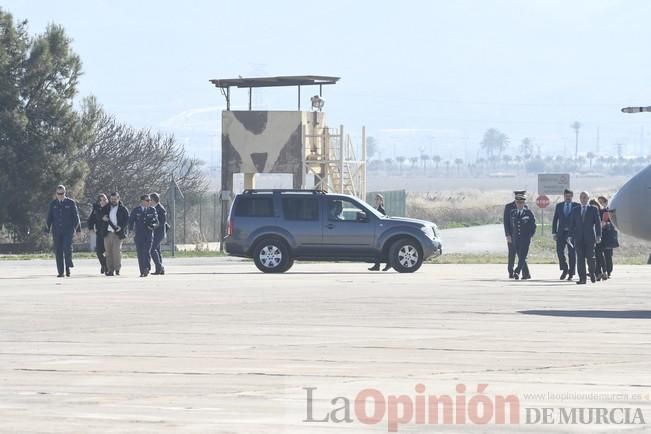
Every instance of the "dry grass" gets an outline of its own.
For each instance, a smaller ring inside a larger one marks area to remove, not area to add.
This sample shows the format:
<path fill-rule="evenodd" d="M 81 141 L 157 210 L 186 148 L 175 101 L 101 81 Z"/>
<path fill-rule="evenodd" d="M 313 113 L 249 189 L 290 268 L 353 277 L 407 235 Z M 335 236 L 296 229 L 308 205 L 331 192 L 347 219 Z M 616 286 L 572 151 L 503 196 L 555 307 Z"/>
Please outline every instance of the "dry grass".
<path fill-rule="evenodd" d="M 464 191 L 445 191 L 425 193 L 407 193 L 407 216 L 435 222 L 441 228 L 466 227 L 480 225 L 501 223 L 503 214 L 504 204 L 508 202 L 513 194 L 498 191 L 484 192 L 477 190 L 468 190 Z"/>

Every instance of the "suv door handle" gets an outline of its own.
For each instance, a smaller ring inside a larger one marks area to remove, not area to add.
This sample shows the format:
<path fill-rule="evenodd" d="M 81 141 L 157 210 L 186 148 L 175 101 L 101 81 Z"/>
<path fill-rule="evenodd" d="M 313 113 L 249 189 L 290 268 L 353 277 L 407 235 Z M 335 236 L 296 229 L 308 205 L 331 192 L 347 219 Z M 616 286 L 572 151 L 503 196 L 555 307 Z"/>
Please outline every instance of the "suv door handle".
<path fill-rule="evenodd" d="M 331 229 L 332 229 L 336 226 L 334 225 L 336 224 L 330 223 L 326 225 L 326 228 Z"/>

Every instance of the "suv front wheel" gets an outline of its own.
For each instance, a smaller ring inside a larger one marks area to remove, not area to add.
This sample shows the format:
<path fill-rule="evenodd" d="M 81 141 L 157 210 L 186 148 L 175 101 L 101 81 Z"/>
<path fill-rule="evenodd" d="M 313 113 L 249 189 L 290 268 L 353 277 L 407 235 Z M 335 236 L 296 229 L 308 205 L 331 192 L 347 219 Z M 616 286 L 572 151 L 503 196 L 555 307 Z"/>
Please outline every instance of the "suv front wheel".
<path fill-rule="evenodd" d="M 260 240 L 253 249 L 253 257 L 256 267 L 261 271 L 267 273 L 282 273 L 288 270 L 293 264 L 293 258 L 291 258 L 289 248 L 285 242 L 274 238 Z"/>
<path fill-rule="evenodd" d="M 401 238 L 393 242 L 389 250 L 389 262 L 394 269 L 401 273 L 413 273 L 421 267 L 423 260 L 422 252 L 418 242 L 410 238 Z"/>

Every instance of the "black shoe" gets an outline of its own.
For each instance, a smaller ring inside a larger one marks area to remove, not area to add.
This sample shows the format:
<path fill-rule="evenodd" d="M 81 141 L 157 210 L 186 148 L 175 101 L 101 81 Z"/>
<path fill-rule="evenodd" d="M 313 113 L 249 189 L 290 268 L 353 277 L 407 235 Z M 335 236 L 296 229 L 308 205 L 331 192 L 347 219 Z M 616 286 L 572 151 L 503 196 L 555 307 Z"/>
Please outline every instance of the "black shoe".
<path fill-rule="evenodd" d="M 141 278 L 146 276 L 142 273 L 140 275 Z"/>
<path fill-rule="evenodd" d="M 62 273 L 60 274 L 58 274 L 57 277 L 60 278 L 64 277 L 64 274 Z"/>
<path fill-rule="evenodd" d="M 106 272 L 106 270 L 104 266 L 101 266 L 100 274 L 105 274 Z"/>
<path fill-rule="evenodd" d="M 596 281 L 601 281 L 602 279 L 602 274 L 600 273 L 596 275 Z"/>
<path fill-rule="evenodd" d="M 586 283 L 586 281 L 584 280 L 580 280 L 575 283 L 578 285 L 585 285 Z"/>
<path fill-rule="evenodd" d="M 120 274 L 119 270 L 115 270 L 115 275 L 117 276 L 121 275 Z"/>
<path fill-rule="evenodd" d="M 105 275 L 108 277 L 114 276 L 114 272 L 107 272 Z"/>
<path fill-rule="evenodd" d="M 567 270 L 563 270 L 561 276 L 560 275 L 560 280 L 564 280 L 566 279 L 568 275 L 568 271 Z"/>
<path fill-rule="evenodd" d="M 514 278 L 514 274 L 515 273 L 511 272 L 509 274 L 509 279 L 513 279 Z"/>
<path fill-rule="evenodd" d="M 567 278 L 567 281 L 572 281 L 573 279 L 574 274 L 573 276 L 573 274 L 569 274 Z"/>
<path fill-rule="evenodd" d="M 590 279 L 592 283 L 595 283 L 596 281 L 596 276 L 594 274 L 590 274 Z"/>
<path fill-rule="evenodd" d="M 377 264 L 367 270 L 372 271 L 378 271 L 380 270 L 380 266 L 381 265 Z"/>
<path fill-rule="evenodd" d="M 383 271 L 387 271 L 391 269 L 392 268 L 390 264 L 387 263 L 385 267 L 381 270 Z"/>
<path fill-rule="evenodd" d="M 152 273 L 150 274 L 155 275 L 159 275 L 161 274 L 159 270 L 157 270 Z"/>
<path fill-rule="evenodd" d="M 68 270 L 70 269 L 66 270 L 66 277 L 70 277 L 70 270 Z"/>
<path fill-rule="evenodd" d="M 519 278 L 519 274 L 515 273 L 514 272 L 513 277 L 515 280 L 519 280 L 520 276 Z"/>
<path fill-rule="evenodd" d="M 605 273 L 603 273 L 602 276 L 602 280 L 605 281 L 609 279 L 608 275 Z"/>
<path fill-rule="evenodd" d="M 166 274 L 165 273 L 165 269 L 163 268 L 161 269 L 159 274 L 162 275 Z"/>
<path fill-rule="evenodd" d="M 531 275 L 527 274 L 528 275 L 523 275 L 522 280 L 527 280 L 531 279 Z"/>

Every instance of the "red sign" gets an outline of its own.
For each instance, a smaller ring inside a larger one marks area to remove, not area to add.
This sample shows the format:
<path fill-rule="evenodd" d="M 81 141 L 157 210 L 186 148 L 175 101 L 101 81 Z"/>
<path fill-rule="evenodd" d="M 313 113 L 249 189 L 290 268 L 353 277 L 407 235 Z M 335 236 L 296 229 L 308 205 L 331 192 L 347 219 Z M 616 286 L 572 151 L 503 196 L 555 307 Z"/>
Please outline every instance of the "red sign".
<path fill-rule="evenodd" d="M 539 208 L 544 208 L 548 207 L 550 203 L 550 199 L 545 195 L 541 195 L 536 199 L 536 203 Z"/>

